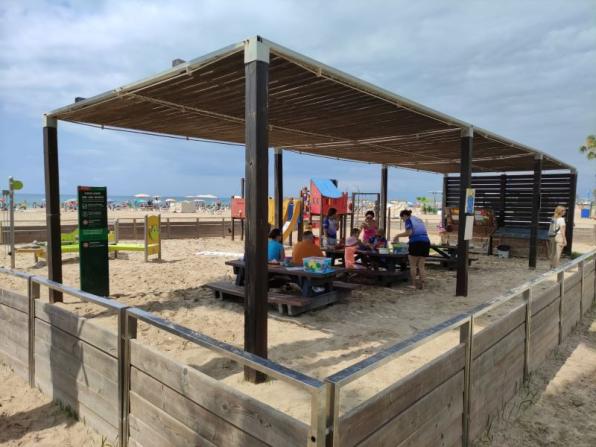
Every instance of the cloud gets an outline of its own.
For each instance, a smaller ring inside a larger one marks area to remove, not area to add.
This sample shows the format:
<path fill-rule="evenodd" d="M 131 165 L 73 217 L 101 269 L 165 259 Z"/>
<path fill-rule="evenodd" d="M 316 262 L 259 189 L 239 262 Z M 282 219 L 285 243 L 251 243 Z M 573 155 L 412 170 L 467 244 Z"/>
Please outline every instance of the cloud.
<path fill-rule="evenodd" d="M 170 2 L 105 0 L 92 2 L 56 1 L 4 1 L 0 6 L 0 146 L 4 163 L 0 164 L 0 177 L 15 172 L 38 172 L 29 183 L 43 189 L 39 123 L 41 113 L 72 102 L 75 96 L 87 97 L 167 69 L 174 58 L 190 59 L 257 34 L 429 106 L 540 149 L 579 167 L 581 195 L 595 183 L 596 167 L 576 151 L 587 134 L 596 132 L 596 30 L 594 1 L 543 0 L 486 2 L 400 1 L 278 1 L 240 2 L 179 0 Z M 63 168 L 62 184 L 68 189 L 85 177 L 111 182 L 120 193 L 153 188 L 174 193 L 193 193 L 213 187 L 220 194 L 234 193 L 243 168 L 242 149 L 101 131 L 80 126 L 60 125 L 60 144 Z M 307 181 L 308 175 L 355 175 L 342 181 L 351 188 L 378 188 L 378 167 L 294 156 L 290 167 Z M 441 177 L 396 170 L 389 192 L 439 190 Z M 287 175 L 293 189 L 300 183 L 294 176 Z M 119 177 L 112 174 L 129 172 Z"/>

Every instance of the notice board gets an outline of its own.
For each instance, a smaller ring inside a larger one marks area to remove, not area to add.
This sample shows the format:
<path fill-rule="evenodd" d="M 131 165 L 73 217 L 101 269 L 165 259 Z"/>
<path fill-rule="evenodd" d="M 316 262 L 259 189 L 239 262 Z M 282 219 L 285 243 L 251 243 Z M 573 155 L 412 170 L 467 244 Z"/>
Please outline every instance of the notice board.
<path fill-rule="evenodd" d="M 81 290 L 100 296 L 109 296 L 108 233 L 107 204 L 107 187 L 100 187 L 78 186 L 79 234 L 80 280 L 80 286 Z"/>

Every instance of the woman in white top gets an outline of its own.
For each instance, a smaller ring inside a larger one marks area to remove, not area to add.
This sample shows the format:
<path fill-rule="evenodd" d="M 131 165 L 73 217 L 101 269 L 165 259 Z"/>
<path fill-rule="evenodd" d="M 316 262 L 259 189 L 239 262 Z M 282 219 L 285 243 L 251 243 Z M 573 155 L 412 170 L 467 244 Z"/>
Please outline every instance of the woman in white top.
<path fill-rule="evenodd" d="M 564 217 L 566 210 L 564 206 L 557 206 L 554 211 L 553 217 L 549 229 L 549 235 L 550 239 L 549 250 L 550 264 L 552 269 L 558 267 L 560 258 L 563 248 L 567 245 L 566 238 L 566 223 Z"/>

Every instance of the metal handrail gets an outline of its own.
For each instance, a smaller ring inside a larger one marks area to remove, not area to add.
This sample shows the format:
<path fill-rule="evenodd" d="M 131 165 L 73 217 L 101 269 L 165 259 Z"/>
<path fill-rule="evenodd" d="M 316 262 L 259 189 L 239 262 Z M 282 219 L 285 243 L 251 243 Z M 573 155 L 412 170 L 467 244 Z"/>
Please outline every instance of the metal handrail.
<path fill-rule="evenodd" d="M 467 323 L 472 316 L 476 318 L 504 303 L 518 296 L 554 274 L 564 272 L 589 259 L 596 256 L 596 249 L 556 268 L 552 269 L 521 285 L 511 289 L 496 297 L 471 309 L 431 327 L 417 332 L 410 337 L 384 349 L 361 361 L 329 376 L 324 380 L 337 386 L 343 386 L 354 381 L 369 371 L 379 368 L 384 364 L 447 332 Z"/>
<path fill-rule="evenodd" d="M 245 366 L 258 370 L 268 375 L 284 381 L 288 381 L 310 392 L 317 391 L 324 386 L 323 382 L 311 377 L 278 364 L 272 361 L 247 352 L 233 346 L 169 321 L 156 316 L 138 308 L 129 308 L 127 312 L 130 316 L 137 318 L 158 328 L 224 355 Z"/>

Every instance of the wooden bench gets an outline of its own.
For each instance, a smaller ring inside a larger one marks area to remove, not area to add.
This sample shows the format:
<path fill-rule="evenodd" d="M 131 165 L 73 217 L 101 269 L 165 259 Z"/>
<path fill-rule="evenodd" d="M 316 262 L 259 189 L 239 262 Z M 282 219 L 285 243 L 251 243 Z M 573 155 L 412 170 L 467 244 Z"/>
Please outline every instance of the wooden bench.
<path fill-rule="evenodd" d="M 285 294 L 277 292 L 269 291 L 268 296 L 268 303 L 276 307 L 278 312 L 290 316 L 296 316 L 302 313 L 319 308 L 324 307 L 338 300 L 340 296 L 347 291 L 350 292 L 352 288 L 344 287 L 341 294 L 336 292 L 327 293 L 324 295 L 312 297 L 307 297 Z M 203 285 L 208 288 L 214 291 L 215 297 L 221 299 L 241 299 L 243 302 L 245 298 L 245 288 L 228 282 L 214 282 Z"/>

